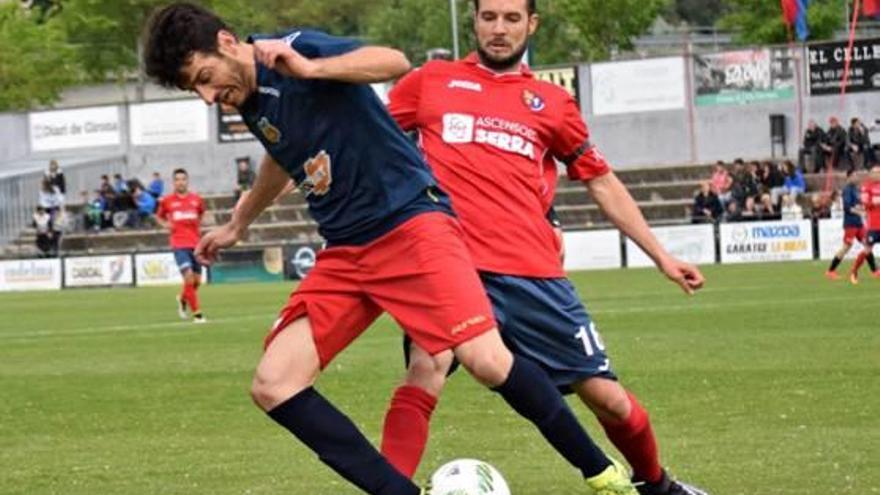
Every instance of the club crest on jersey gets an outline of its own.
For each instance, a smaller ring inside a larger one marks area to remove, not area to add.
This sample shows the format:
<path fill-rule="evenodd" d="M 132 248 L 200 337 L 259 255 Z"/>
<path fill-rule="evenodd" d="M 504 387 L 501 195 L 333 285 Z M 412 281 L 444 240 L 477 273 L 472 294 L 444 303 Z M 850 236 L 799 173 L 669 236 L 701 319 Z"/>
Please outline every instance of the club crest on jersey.
<path fill-rule="evenodd" d="M 269 122 L 268 118 L 263 117 L 258 121 L 257 125 L 260 130 L 267 141 L 273 144 L 277 144 L 280 140 L 282 135 L 279 129 L 273 125 Z"/>
<path fill-rule="evenodd" d="M 332 183 L 331 164 L 330 156 L 323 150 L 314 157 L 308 160 L 304 165 L 304 171 L 306 175 L 306 180 L 299 186 L 307 196 L 313 194 L 319 196 L 326 195 L 329 191 Z"/>
<path fill-rule="evenodd" d="M 531 110 L 535 112 L 541 112 L 545 107 L 545 103 L 543 99 L 539 95 L 527 89 L 523 91 L 522 99 L 525 105 Z"/>

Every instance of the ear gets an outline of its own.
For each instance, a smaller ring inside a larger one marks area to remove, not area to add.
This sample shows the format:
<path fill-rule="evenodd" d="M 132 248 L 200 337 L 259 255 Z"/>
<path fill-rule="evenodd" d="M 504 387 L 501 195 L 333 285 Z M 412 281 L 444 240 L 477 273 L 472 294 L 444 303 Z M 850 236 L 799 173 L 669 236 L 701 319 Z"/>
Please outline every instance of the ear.
<path fill-rule="evenodd" d="M 534 35 L 539 26 L 540 22 L 540 15 L 536 13 L 529 16 L 529 36 Z"/>
<path fill-rule="evenodd" d="M 220 53 L 226 55 L 234 55 L 237 49 L 239 43 L 237 37 L 232 33 L 226 30 L 220 30 L 217 34 L 217 48 Z"/>

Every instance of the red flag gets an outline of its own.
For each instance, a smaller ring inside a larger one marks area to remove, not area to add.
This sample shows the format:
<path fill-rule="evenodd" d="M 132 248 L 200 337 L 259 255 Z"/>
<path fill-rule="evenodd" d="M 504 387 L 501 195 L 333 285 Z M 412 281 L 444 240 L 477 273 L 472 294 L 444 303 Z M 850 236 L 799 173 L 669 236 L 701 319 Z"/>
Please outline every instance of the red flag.
<path fill-rule="evenodd" d="M 784 19 L 787 25 L 791 26 L 794 25 L 797 19 L 799 11 L 799 8 L 797 0 L 781 0 L 781 3 L 783 14 Z M 874 0 L 879 2 L 880 0 Z"/>
<path fill-rule="evenodd" d="M 872 17 L 880 17 L 880 0 L 864 0 L 864 7 L 863 11 L 865 16 Z"/>

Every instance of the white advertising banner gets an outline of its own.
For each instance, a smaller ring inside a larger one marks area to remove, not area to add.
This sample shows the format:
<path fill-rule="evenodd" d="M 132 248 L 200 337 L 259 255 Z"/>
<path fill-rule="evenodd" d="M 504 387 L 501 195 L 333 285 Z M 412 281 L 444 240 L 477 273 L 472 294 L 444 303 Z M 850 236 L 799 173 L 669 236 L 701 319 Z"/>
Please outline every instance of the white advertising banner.
<path fill-rule="evenodd" d="M 130 135 L 131 143 L 136 146 L 173 144 L 178 143 L 203 142 L 208 140 L 209 130 L 208 122 L 209 118 L 208 106 L 200 100 L 184 100 L 130 105 Z"/>
<path fill-rule="evenodd" d="M 616 230 L 602 230 L 598 231 L 564 232 L 564 242 L 566 253 L 564 266 L 565 270 L 581 270 L 618 268 L 622 267 L 622 258 L 620 246 L 620 233 Z"/>
<path fill-rule="evenodd" d="M 173 253 L 144 254 L 137 254 L 135 258 L 137 286 L 179 285 L 183 282 L 173 254 Z"/>
<path fill-rule="evenodd" d="M 38 112 L 29 113 L 29 127 L 31 150 L 35 152 L 99 146 L 119 145 L 121 141 L 120 130 L 119 111 L 117 106 L 107 106 L 78 109 Z"/>
<path fill-rule="evenodd" d="M 738 263 L 807 260 L 813 259 L 813 245 L 812 226 L 809 220 L 793 221 L 755 222 L 721 224 L 720 229 L 721 263 Z"/>
<path fill-rule="evenodd" d="M 65 287 L 73 287 L 128 285 L 133 284 L 132 256 L 128 255 L 114 255 L 110 256 L 83 257 L 66 258 L 64 262 Z"/>
<path fill-rule="evenodd" d="M 685 60 L 680 57 L 670 57 L 632 61 L 595 64 L 591 66 L 592 98 L 592 110 L 595 115 L 604 115 L 682 109 L 686 107 Z"/>
<path fill-rule="evenodd" d="M 684 261 L 694 264 L 713 264 L 715 260 L 715 238 L 713 225 L 706 224 L 702 225 L 696 225 L 661 227 L 651 229 L 660 242 L 671 254 Z M 631 239 L 627 238 L 626 243 L 627 266 L 631 268 L 640 267 L 653 267 L 654 263 Z"/>
<path fill-rule="evenodd" d="M 827 260 L 831 260 L 842 246 L 844 233 L 843 223 L 843 219 L 823 219 L 819 221 L 818 229 L 819 243 L 819 251 L 820 259 Z M 863 248 L 862 244 L 855 240 L 844 259 L 854 259 Z M 874 245 L 874 252 L 875 256 L 880 257 L 880 244 Z"/>
<path fill-rule="evenodd" d="M 59 259 L 30 259 L 24 260 L 0 261 L 0 291 L 54 290 L 61 289 L 61 263 Z"/>

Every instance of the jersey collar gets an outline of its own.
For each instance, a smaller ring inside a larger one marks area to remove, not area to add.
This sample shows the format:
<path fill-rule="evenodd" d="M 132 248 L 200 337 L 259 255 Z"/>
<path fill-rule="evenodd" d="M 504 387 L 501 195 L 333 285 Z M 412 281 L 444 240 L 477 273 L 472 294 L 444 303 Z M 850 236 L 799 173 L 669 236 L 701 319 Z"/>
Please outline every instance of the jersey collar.
<path fill-rule="evenodd" d="M 534 75 L 526 63 L 520 63 L 518 71 L 503 73 L 499 73 L 486 66 L 481 63 L 479 56 L 477 52 L 471 52 L 462 60 L 466 64 L 475 67 L 496 78 L 501 78 L 511 76 L 521 76 L 530 78 Z"/>

